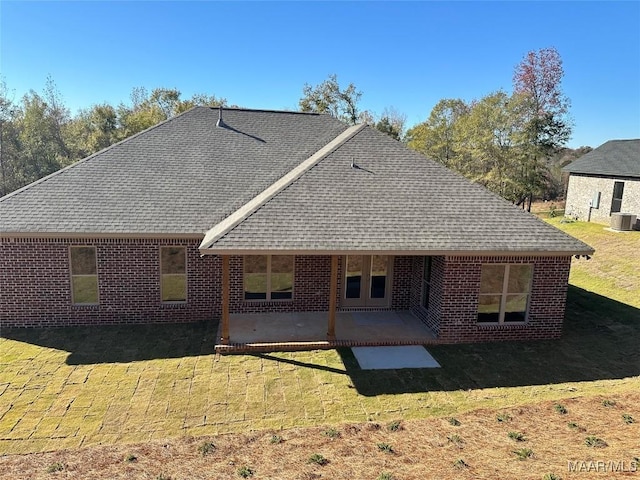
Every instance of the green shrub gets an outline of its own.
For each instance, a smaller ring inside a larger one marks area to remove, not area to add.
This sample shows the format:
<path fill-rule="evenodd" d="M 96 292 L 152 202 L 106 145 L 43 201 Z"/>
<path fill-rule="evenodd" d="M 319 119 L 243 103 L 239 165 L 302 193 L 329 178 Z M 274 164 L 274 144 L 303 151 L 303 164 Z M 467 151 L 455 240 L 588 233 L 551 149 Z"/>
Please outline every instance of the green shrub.
<path fill-rule="evenodd" d="M 585 440 L 585 445 L 586 445 L 592 448 L 604 448 L 608 446 L 608 444 L 603 440 L 595 436 L 588 436 Z"/>
<path fill-rule="evenodd" d="M 524 435 L 521 433 L 512 431 L 508 433 L 508 437 L 513 440 L 518 441 L 524 441 L 525 439 Z"/>
<path fill-rule="evenodd" d="M 378 443 L 377 445 L 378 449 L 384 452 L 389 453 L 394 453 L 394 451 L 390 444 L 386 443 Z"/>
<path fill-rule="evenodd" d="M 460 426 L 461 424 L 456 418 L 452 417 L 451 416 L 448 420 L 451 425 L 456 426 Z"/>
<path fill-rule="evenodd" d="M 309 458 L 309 463 L 314 463 L 323 466 L 327 464 L 328 463 L 328 459 L 327 459 L 322 455 L 317 453 L 312 455 Z"/>
<path fill-rule="evenodd" d="M 634 418 L 629 414 L 628 414 L 624 413 L 626 414 L 622 414 L 622 416 L 624 423 L 629 424 L 631 424 L 635 422 Z"/>
<path fill-rule="evenodd" d="M 464 441 L 463 440 L 459 435 L 454 434 L 447 437 L 449 441 L 455 445 L 460 448 L 463 448 Z"/>
<path fill-rule="evenodd" d="M 546 473 L 542 478 L 542 480 L 561 480 L 561 477 L 552 473 Z"/>
<path fill-rule="evenodd" d="M 512 418 L 509 414 L 505 413 L 501 413 L 496 416 L 498 422 L 507 422 L 512 420 Z"/>
<path fill-rule="evenodd" d="M 402 429 L 401 421 L 399 420 L 394 420 L 387 425 L 387 429 L 390 431 L 394 432 L 398 431 Z"/>
<path fill-rule="evenodd" d="M 605 407 L 612 407 L 616 405 L 616 402 L 612 400 L 606 399 L 602 401 L 602 405 Z"/>
<path fill-rule="evenodd" d="M 393 480 L 393 478 L 391 474 L 387 472 L 382 472 L 377 478 L 376 480 Z"/>
<path fill-rule="evenodd" d="M 283 438 L 280 436 L 275 434 L 271 436 L 270 441 L 271 444 L 279 444 L 283 442 Z"/>
<path fill-rule="evenodd" d="M 47 473 L 53 473 L 58 472 L 64 470 L 64 466 L 63 464 L 59 462 L 56 462 L 48 466 L 47 471 Z"/>
<path fill-rule="evenodd" d="M 533 457 L 533 452 L 531 449 L 527 448 L 520 448 L 522 449 L 514 450 L 513 453 L 521 460 L 525 460 L 529 458 Z"/>
<path fill-rule="evenodd" d="M 554 409 L 557 413 L 562 414 L 567 414 L 567 410 L 566 407 L 561 404 L 555 404 L 554 407 Z"/>
<path fill-rule="evenodd" d="M 453 466 L 456 468 L 462 469 L 463 468 L 467 468 L 470 466 L 462 459 L 457 459 L 454 463 L 453 461 Z"/>
<path fill-rule="evenodd" d="M 201 443 L 198 448 L 198 452 L 203 456 L 205 456 L 213 452 L 216 448 L 213 442 L 208 441 L 204 441 L 206 442 Z"/>
<path fill-rule="evenodd" d="M 339 438 L 341 434 L 340 433 L 339 431 L 334 428 L 330 428 L 324 432 L 324 435 L 332 439 Z"/>
<path fill-rule="evenodd" d="M 253 476 L 254 472 L 250 467 L 246 466 L 241 466 L 237 471 L 238 475 L 243 478 L 247 478 Z"/>

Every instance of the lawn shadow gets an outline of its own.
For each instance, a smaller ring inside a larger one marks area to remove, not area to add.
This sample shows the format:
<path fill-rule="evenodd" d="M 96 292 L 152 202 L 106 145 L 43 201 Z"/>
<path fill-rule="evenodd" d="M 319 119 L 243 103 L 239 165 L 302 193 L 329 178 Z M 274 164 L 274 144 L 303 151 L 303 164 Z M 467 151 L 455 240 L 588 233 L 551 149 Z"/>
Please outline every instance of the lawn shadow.
<path fill-rule="evenodd" d="M 545 341 L 483 343 L 477 344 L 428 346 L 428 350 L 443 368 L 432 369 L 361 370 L 350 348 L 338 350 L 354 386 L 360 394 L 367 396 L 435 391 L 448 391 L 500 387 L 512 387 L 627 378 L 640 375 L 640 309 L 570 285 L 568 294 L 567 311 L 562 339 Z"/>
<path fill-rule="evenodd" d="M 164 324 L 132 325 L 111 325 L 44 328 L 20 328 L 2 329 L 1 337 L 13 340 L 69 352 L 66 363 L 70 365 L 109 363 L 124 363 L 154 359 L 173 358 L 213 354 L 218 322 L 201 322 L 199 323 Z"/>

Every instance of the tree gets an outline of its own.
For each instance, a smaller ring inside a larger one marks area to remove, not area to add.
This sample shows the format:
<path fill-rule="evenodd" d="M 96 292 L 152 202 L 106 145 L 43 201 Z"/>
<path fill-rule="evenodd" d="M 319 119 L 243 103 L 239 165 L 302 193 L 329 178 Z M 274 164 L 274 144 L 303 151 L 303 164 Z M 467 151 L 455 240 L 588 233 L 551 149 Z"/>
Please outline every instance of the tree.
<path fill-rule="evenodd" d="M 306 112 L 327 113 L 334 117 L 352 125 L 358 123 L 360 115 L 358 104 L 363 93 L 358 91 L 354 84 L 350 83 L 345 89 L 341 89 L 336 75 L 332 74 L 322 83 L 314 87 L 306 83 L 303 88 L 303 96 L 299 101 L 299 106 L 301 111 Z"/>
<path fill-rule="evenodd" d="M 551 156 L 569 140 L 572 129 L 568 115 L 569 101 L 562 91 L 561 82 L 564 75 L 561 58 L 556 48 L 550 47 L 535 51 L 530 51 L 516 67 L 513 79 L 514 95 L 519 97 L 524 106 L 523 136 L 526 147 L 523 165 L 525 184 L 525 190 L 519 202 L 524 206 L 524 202 L 528 200 L 528 209 L 530 210 L 533 196 L 540 191 L 540 186 L 546 182 L 543 176 Z"/>
<path fill-rule="evenodd" d="M 379 120 L 374 125 L 376 129 L 399 141 L 403 141 L 405 133 L 406 115 L 397 111 L 394 107 L 386 107 Z"/>
<path fill-rule="evenodd" d="M 67 141 L 73 157 L 76 159 L 83 158 L 107 147 L 118 141 L 119 135 L 118 131 L 119 127 L 118 117 L 116 109 L 111 105 L 104 103 L 105 104 L 95 105 L 89 109 L 80 110 L 73 120 L 70 122 L 66 130 L 67 134 Z"/>
<path fill-rule="evenodd" d="M 143 86 L 132 89 L 131 98 L 131 105 L 120 104 L 117 109 L 117 114 L 119 122 L 119 137 L 122 139 L 144 130 L 187 110 L 195 106 L 213 106 L 226 105 L 226 99 L 214 97 L 216 95 L 195 94 L 188 100 L 182 100 L 180 91 L 176 89 L 156 88 L 149 94 Z"/>
<path fill-rule="evenodd" d="M 15 168 L 17 161 L 20 148 L 18 131 L 16 127 L 16 117 L 19 111 L 19 106 L 15 104 L 9 94 L 6 82 L 2 79 L 0 82 L 0 197 L 20 187 L 16 181 Z"/>
<path fill-rule="evenodd" d="M 69 110 L 64 106 L 60 95 L 52 79 L 48 78 L 42 96 L 32 90 L 23 97 L 14 122 L 17 132 L 19 149 L 17 153 L 13 167 L 13 179 L 16 186 L 20 187 L 54 172 L 62 167 L 69 165 L 73 160 L 65 138 L 65 130 L 70 120 Z"/>
<path fill-rule="evenodd" d="M 459 99 L 443 99 L 436 104 L 426 121 L 411 128 L 407 133 L 407 143 L 409 147 L 444 165 L 462 171 L 459 163 L 461 159 L 461 139 L 459 138 L 460 120 L 469 113 L 469 106 L 463 101 Z"/>

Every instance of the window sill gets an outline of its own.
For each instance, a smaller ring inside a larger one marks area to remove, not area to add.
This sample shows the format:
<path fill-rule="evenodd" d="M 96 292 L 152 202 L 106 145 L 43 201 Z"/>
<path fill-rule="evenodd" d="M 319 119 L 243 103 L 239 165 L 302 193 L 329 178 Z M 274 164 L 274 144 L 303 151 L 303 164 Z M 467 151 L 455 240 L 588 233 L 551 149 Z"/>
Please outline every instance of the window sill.
<path fill-rule="evenodd" d="M 253 305 L 264 305 L 266 306 L 274 304 L 293 303 L 293 299 L 275 299 L 271 300 L 259 299 L 243 299 L 243 303 Z"/>
<path fill-rule="evenodd" d="M 528 320 L 523 322 L 519 322 L 497 323 L 476 323 L 477 326 L 482 329 L 493 330 L 512 329 L 516 329 L 525 328 L 529 326 Z"/>
<path fill-rule="evenodd" d="M 174 301 L 172 302 L 161 302 L 161 306 L 163 307 L 170 308 L 177 308 L 186 307 L 188 303 L 187 301 Z"/>
<path fill-rule="evenodd" d="M 97 303 L 90 303 L 92 304 L 86 303 L 88 304 L 71 304 L 72 309 L 89 309 L 98 310 L 101 304 Z"/>

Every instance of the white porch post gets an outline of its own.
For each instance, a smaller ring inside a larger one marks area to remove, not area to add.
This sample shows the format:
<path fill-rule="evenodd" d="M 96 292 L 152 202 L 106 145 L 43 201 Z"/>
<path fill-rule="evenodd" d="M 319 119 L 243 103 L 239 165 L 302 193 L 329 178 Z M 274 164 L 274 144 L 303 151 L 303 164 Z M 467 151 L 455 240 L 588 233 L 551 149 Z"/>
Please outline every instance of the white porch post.
<path fill-rule="evenodd" d="M 338 255 L 331 255 L 331 270 L 329 298 L 329 305 L 328 326 L 327 337 L 330 341 L 336 339 L 335 333 L 337 293 L 338 273 Z"/>

